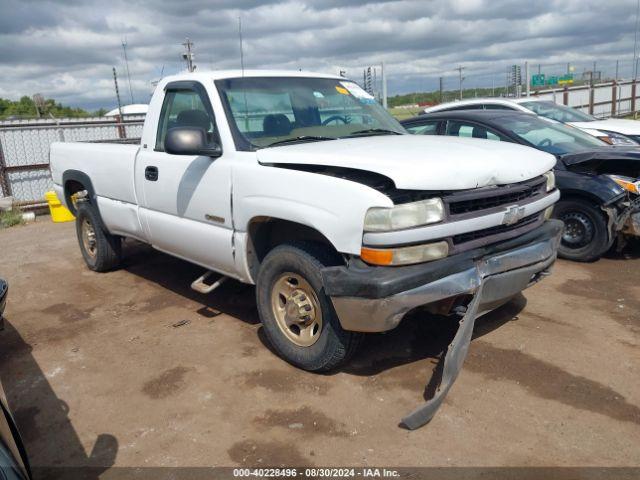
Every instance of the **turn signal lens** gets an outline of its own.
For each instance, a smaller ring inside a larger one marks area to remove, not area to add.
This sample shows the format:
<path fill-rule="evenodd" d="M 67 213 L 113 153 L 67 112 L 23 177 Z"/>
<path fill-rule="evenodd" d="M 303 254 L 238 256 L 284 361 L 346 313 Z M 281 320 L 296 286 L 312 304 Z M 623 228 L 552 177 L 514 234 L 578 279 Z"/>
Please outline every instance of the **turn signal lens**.
<path fill-rule="evenodd" d="M 367 247 L 362 247 L 361 252 L 361 259 L 367 263 L 374 265 L 389 266 L 409 265 L 431 261 L 446 257 L 449 252 L 448 242 L 442 241 L 430 244 L 391 249 L 375 249 Z"/>
<path fill-rule="evenodd" d="M 546 172 L 544 175 L 546 179 L 546 191 L 549 192 L 553 190 L 555 188 L 556 184 L 555 175 L 553 170 Z"/>
<path fill-rule="evenodd" d="M 544 219 L 547 220 L 551 219 L 553 212 L 554 207 L 552 206 L 548 207 L 547 207 L 544 212 Z"/>

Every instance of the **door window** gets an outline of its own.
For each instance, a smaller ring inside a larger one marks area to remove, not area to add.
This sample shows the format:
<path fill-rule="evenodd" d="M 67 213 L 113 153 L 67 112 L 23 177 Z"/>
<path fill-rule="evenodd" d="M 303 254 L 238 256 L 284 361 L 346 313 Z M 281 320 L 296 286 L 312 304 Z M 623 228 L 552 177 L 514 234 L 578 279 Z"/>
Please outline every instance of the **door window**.
<path fill-rule="evenodd" d="M 449 120 L 447 124 L 445 135 L 472 138 L 496 140 L 501 141 L 502 139 L 500 135 L 483 126 L 468 122 Z"/>
<path fill-rule="evenodd" d="M 413 134 L 420 135 L 437 135 L 438 120 L 437 121 L 429 122 L 416 125 L 410 125 L 405 127 L 407 131 Z"/>
<path fill-rule="evenodd" d="M 181 127 L 194 127 L 201 128 L 206 132 L 208 141 L 211 142 L 215 139 L 214 123 L 199 93 L 192 90 L 169 90 L 166 94 L 160 117 L 156 146 L 156 151 L 164 151 L 164 141 L 168 130 L 172 128 Z"/>

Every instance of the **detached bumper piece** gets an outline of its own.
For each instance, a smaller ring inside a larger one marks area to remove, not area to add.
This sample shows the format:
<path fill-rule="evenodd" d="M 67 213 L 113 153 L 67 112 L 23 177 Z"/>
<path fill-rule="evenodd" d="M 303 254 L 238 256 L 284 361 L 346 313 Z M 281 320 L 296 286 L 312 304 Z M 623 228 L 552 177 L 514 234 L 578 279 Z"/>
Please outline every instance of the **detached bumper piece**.
<path fill-rule="evenodd" d="M 8 285 L 6 281 L 0 278 L 0 330 L 4 330 L 4 316 L 3 316 L 6 304 L 6 300 L 8 292 Z"/>
<path fill-rule="evenodd" d="M 445 355 L 441 382 L 434 396 L 423 405 L 402 419 L 403 425 L 412 430 L 423 426 L 432 419 L 456 379 L 466 357 L 473 331 L 475 318 L 496 308 L 546 275 L 555 260 L 563 226 L 562 222 L 550 220 L 535 230 L 516 239 L 420 266 L 396 268 L 383 267 L 384 271 L 369 267 L 368 275 L 363 275 L 363 268 L 349 273 L 347 267 L 335 267 L 324 271 L 325 289 L 331 298 L 343 328 L 356 331 L 379 332 L 395 328 L 409 310 L 449 298 L 469 294 L 471 298 L 459 322 L 459 328 Z M 363 293 L 364 295 L 339 295 L 348 291 Z M 384 281 L 373 284 L 371 278 Z M 406 285 L 413 285 L 408 289 L 401 289 Z"/>

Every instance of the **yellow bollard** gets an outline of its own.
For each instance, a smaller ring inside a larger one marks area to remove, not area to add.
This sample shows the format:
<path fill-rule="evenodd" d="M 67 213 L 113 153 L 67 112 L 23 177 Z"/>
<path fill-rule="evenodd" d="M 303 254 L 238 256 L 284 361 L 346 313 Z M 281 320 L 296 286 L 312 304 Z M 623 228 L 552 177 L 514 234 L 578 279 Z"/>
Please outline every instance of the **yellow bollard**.
<path fill-rule="evenodd" d="M 45 198 L 48 204 L 51 216 L 53 222 L 58 223 L 74 221 L 75 217 L 73 215 L 60 201 L 54 191 L 50 191 L 45 193 Z"/>

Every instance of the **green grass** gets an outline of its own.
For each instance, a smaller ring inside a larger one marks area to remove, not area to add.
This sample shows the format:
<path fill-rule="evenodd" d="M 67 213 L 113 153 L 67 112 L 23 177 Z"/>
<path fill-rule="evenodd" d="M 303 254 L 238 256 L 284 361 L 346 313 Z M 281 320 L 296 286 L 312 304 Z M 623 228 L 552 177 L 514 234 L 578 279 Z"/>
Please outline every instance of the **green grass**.
<path fill-rule="evenodd" d="M 402 120 L 406 119 L 411 118 L 419 114 L 425 107 L 419 107 L 405 108 L 393 107 L 389 108 L 389 112 L 398 120 Z"/>
<path fill-rule="evenodd" d="M 0 228 L 6 228 L 25 223 L 24 222 L 21 209 L 15 208 L 11 209 L 13 210 L 4 211 L 0 211 Z"/>

